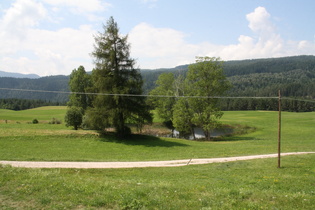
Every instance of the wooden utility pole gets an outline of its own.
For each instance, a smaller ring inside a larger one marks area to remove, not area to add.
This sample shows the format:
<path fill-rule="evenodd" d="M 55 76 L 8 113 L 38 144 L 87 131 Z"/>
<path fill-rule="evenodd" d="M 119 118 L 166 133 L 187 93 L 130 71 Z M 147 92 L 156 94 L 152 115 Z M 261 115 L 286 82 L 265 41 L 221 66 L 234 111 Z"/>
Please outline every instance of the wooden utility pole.
<path fill-rule="evenodd" d="M 278 118 L 278 168 L 282 167 L 281 166 L 280 157 L 281 159 L 281 93 L 279 89 L 278 96 L 279 94 L 278 105 L 278 111 L 279 109 Z"/>

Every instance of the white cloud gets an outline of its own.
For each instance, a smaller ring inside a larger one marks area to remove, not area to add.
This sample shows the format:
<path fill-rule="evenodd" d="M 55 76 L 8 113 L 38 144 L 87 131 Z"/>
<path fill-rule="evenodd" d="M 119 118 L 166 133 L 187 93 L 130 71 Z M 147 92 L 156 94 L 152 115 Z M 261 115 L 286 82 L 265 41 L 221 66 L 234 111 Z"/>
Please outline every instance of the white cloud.
<path fill-rule="evenodd" d="M 270 19 L 271 19 L 271 16 L 264 7 L 258 7 L 251 13 L 245 16 L 249 22 L 249 27 L 252 31 L 254 33 L 254 37 L 252 37 L 241 35 L 239 38 L 239 43 L 236 45 L 230 45 L 219 48 L 216 52 L 209 55 L 216 56 L 221 56 L 222 58 L 227 60 L 257 58 L 277 57 L 286 56 L 308 54 L 315 54 L 315 44 L 308 41 L 301 41 L 283 40 L 280 34 L 277 33 L 277 29 Z"/>
<path fill-rule="evenodd" d="M 82 26 L 78 29 L 64 28 L 57 31 L 52 31 L 36 29 L 30 29 L 28 32 L 28 39 L 18 45 L 19 51 L 33 52 L 34 56 L 11 58 L 15 56 L 4 56 L 1 60 L 2 68 L 11 71 L 25 73 L 35 73 L 40 75 L 69 74 L 72 70 L 80 65 L 84 65 L 88 71 L 92 69 L 92 61 L 89 54 L 93 49 L 93 41 L 94 43 L 93 35 L 94 31 L 88 26 Z"/>
<path fill-rule="evenodd" d="M 42 4 L 32 0 L 17 0 L 5 13 L 4 17 L 0 21 L 1 25 L 0 28 L 3 33 L 1 35 L 11 36 L 15 36 L 19 38 L 23 38 L 25 36 L 25 32 L 28 28 L 33 27 L 38 25 L 40 21 L 46 17 L 47 13 L 46 9 L 44 8 Z"/>
<path fill-rule="evenodd" d="M 41 75 L 69 74 L 72 70 L 80 65 L 84 65 L 88 71 L 92 69 L 92 61 L 89 53 L 92 52 L 94 40 L 93 35 L 95 32 L 90 25 L 82 25 L 78 28 L 62 28 L 58 30 L 45 30 L 37 27 L 41 20 L 48 20 L 48 9 L 41 4 L 34 0 L 17 0 L 5 13 L 0 20 L 0 62 L 1 64 L 0 69 L 8 72 L 35 73 Z"/>
<path fill-rule="evenodd" d="M 190 44 L 185 41 L 186 35 L 182 32 L 167 28 L 156 28 L 145 23 L 142 23 L 134 27 L 129 36 L 129 40 L 132 45 L 132 56 L 139 58 L 140 68 L 152 68 L 173 67 L 177 65 L 186 64 L 194 62 L 195 56 L 209 56 L 220 57 L 224 60 L 235 60 L 255 58 L 262 58 L 309 54 L 315 54 L 315 43 L 308 41 L 301 41 L 283 40 L 280 34 L 277 33 L 277 29 L 271 20 L 271 16 L 264 7 L 257 7 L 254 11 L 246 16 L 249 23 L 249 28 L 253 31 L 254 36 L 240 35 L 237 44 L 229 45 L 218 45 L 207 42 L 196 44 Z"/>
<path fill-rule="evenodd" d="M 139 67 L 150 68 L 154 68 L 165 67 L 176 64 L 176 65 L 185 64 L 191 61 L 191 53 L 197 53 L 199 47 L 186 43 L 184 39 L 187 36 L 183 33 L 169 28 L 156 28 L 146 23 L 141 23 L 133 28 L 129 35 L 129 41 L 131 44 L 131 48 L 132 56 L 138 58 L 142 66 Z"/>
<path fill-rule="evenodd" d="M 146 23 L 142 23 L 133 28 L 129 35 L 129 39 L 133 44 L 134 49 L 134 53 L 139 54 L 145 54 L 150 57 L 160 57 L 166 55 L 166 54 L 171 55 L 176 55 L 178 51 L 178 47 L 180 47 L 184 44 L 183 40 L 185 35 L 178 31 L 172 29 L 166 28 L 156 28 Z"/>
<path fill-rule="evenodd" d="M 270 20 L 271 15 L 270 15 L 264 7 L 258 7 L 251 13 L 246 15 L 246 17 L 249 22 L 249 28 L 254 32 L 262 34 L 274 33 L 275 29 L 275 27 Z"/>
<path fill-rule="evenodd" d="M 72 9 L 72 11 L 79 12 L 79 13 L 86 12 L 97 12 L 106 10 L 111 5 L 108 3 L 104 2 L 100 0 L 43 0 L 47 3 L 56 7 L 68 7 Z"/>
<path fill-rule="evenodd" d="M 42 4 L 37 0 L 16 0 L 0 19 L 0 69 L 4 71 L 26 73 L 35 73 L 41 75 L 70 74 L 72 70 L 80 65 L 84 65 L 87 71 L 92 70 L 93 66 L 92 59 L 89 54 L 93 49 L 94 40 L 93 35 L 97 32 L 89 25 L 82 25 L 76 28 L 63 27 L 55 30 L 41 29 L 41 24 L 46 21 L 52 24 L 50 15 L 55 12 L 61 12 L 66 7 L 74 12 L 81 12 L 90 17 L 107 8 L 108 4 L 100 0 L 93 0 L 89 1 L 83 0 L 44 0 Z M 139 68 L 156 68 L 171 67 L 194 62 L 196 56 L 211 56 L 220 57 L 225 60 L 274 57 L 305 54 L 315 54 L 315 42 L 303 40 L 284 40 L 277 31 L 276 27 L 272 22 L 272 17 L 264 7 L 258 7 L 251 13 L 245 16 L 254 35 L 239 35 L 237 44 L 229 45 L 218 45 L 208 42 L 192 44 L 186 41 L 188 34 L 169 28 L 157 28 L 146 23 L 141 23 L 135 26 L 129 34 L 129 41 L 131 45 L 131 57 L 138 59 Z M 156 1 L 147 1 L 153 3 Z"/>
<path fill-rule="evenodd" d="M 69 10 L 72 14 L 81 15 L 87 17 L 89 21 L 98 21 L 103 19 L 99 16 L 96 14 L 107 10 L 107 9 L 111 7 L 111 4 L 103 1 L 101 0 L 44 0 L 45 3 L 53 7 L 52 8 L 52 9 L 55 13 L 62 12 L 64 7 L 69 13 Z"/>

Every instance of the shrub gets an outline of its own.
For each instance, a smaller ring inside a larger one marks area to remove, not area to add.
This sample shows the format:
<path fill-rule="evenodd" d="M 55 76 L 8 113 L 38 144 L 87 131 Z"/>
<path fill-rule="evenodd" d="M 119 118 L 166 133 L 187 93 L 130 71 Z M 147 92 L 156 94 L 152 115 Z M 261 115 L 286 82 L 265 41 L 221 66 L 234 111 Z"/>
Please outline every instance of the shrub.
<path fill-rule="evenodd" d="M 38 124 L 40 122 L 36 119 L 33 119 L 32 123 L 34 124 Z"/>
<path fill-rule="evenodd" d="M 81 126 L 83 117 L 83 109 L 79 107 L 73 107 L 75 106 L 68 108 L 65 118 L 66 126 L 73 126 L 76 131 L 80 126 Z"/>
<path fill-rule="evenodd" d="M 63 122 L 60 120 L 55 118 L 51 118 L 53 119 L 48 123 L 51 124 L 60 124 Z"/>

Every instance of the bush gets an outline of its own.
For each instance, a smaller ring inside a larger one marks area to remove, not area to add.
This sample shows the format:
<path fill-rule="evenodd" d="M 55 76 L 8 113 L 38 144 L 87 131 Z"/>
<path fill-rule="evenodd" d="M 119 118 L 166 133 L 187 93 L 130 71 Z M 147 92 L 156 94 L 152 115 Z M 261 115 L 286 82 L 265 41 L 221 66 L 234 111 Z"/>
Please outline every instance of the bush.
<path fill-rule="evenodd" d="M 36 119 L 33 119 L 32 123 L 34 124 L 38 124 L 40 122 Z"/>
<path fill-rule="evenodd" d="M 66 126 L 73 126 L 76 131 L 80 126 L 81 126 L 83 118 L 83 109 L 79 107 L 73 107 L 75 106 L 68 108 L 65 118 Z"/>
<path fill-rule="evenodd" d="M 62 121 L 55 118 L 51 118 L 53 119 L 48 123 L 51 124 L 61 124 L 62 122 Z"/>

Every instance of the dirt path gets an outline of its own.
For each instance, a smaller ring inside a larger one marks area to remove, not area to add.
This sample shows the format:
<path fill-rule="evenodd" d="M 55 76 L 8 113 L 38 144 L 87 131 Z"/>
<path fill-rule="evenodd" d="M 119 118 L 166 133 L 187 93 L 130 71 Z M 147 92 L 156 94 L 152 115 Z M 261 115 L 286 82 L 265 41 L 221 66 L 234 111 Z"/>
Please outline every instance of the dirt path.
<path fill-rule="evenodd" d="M 0 161 L 0 164 L 9 165 L 14 167 L 37 168 L 86 168 L 84 169 L 91 168 L 97 169 L 106 168 L 132 168 L 155 167 L 173 167 L 189 165 L 215 163 L 236 161 L 245 160 L 257 159 L 268 158 L 273 158 L 278 157 L 278 154 L 268 154 L 264 155 L 257 155 L 249 156 L 231 157 L 217 158 L 195 159 L 178 160 L 164 161 L 154 161 L 132 162 L 42 162 L 20 161 Z M 310 154 L 315 154 L 315 152 L 294 152 L 292 153 L 282 153 L 281 156 L 295 155 Z"/>

